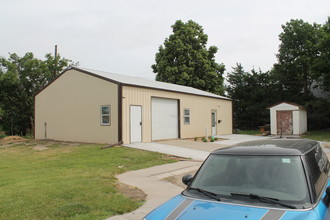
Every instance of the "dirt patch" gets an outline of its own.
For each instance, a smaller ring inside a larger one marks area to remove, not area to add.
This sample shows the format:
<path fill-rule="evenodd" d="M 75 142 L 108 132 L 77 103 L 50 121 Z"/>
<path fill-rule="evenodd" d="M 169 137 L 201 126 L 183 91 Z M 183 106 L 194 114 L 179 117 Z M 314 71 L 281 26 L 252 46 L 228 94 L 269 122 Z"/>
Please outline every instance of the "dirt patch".
<path fill-rule="evenodd" d="M 51 140 L 45 140 L 27 139 L 22 137 L 16 136 L 9 136 L 2 139 L 0 139 L 0 146 L 1 148 L 5 148 L 17 145 L 21 145 L 38 151 L 45 151 L 51 148 L 66 147 L 72 147 L 81 145 L 81 143 L 75 142 L 66 142 Z"/>
<path fill-rule="evenodd" d="M 16 141 L 15 142 L 25 141 L 26 139 L 19 136 L 9 136 L 2 138 L 0 141 L 4 143 L 5 143 Z"/>
<path fill-rule="evenodd" d="M 123 194 L 127 197 L 135 201 L 138 201 L 145 200 L 146 196 L 146 195 L 143 191 L 138 188 L 127 185 L 122 183 L 118 183 L 117 186 L 116 185 L 118 191 Z"/>
<path fill-rule="evenodd" d="M 50 149 L 46 147 L 41 145 L 38 145 L 34 147 L 31 149 L 39 151 L 47 150 Z"/>
<path fill-rule="evenodd" d="M 182 179 L 183 176 L 187 174 L 192 174 L 190 173 L 185 173 L 185 174 L 173 176 L 163 179 L 165 181 L 169 182 L 182 188 L 183 189 L 187 188 L 186 187 L 186 186 L 187 185 L 183 184 Z"/>
<path fill-rule="evenodd" d="M 326 148 L 330 148 L 330 142 L 323 142 L 322 141 L 321 146 Z"/>
<path fill-rule="evenodd" d="M 165 154 L 162 156 L 162 159 L 170 159 L 178 161 L 189 161 L 190 159 L 178 156 L 171 155 Z"/>
<path fill-rule="evenodd" d="M 188 174 L 195 175 L 195 174 L 197 171 L 196 169 L 196 171 L 184 173 L 182 174 L 169 177 L 162 179 L 165 181 L 167 181 L 182 188 L 182 189 L 186 189 L 187 186 L 182 182 L 182 177 Z"/>
<path fill-rule="evenodd" d="M 5 148 L 3 147 L 8 147 L 15 144 L 24 142 L 28 139 L 23 138 L 19 136 L 8 136 L 6 137 L 5 137 L 1 139 L 0 140 L 0 147 Z"/>

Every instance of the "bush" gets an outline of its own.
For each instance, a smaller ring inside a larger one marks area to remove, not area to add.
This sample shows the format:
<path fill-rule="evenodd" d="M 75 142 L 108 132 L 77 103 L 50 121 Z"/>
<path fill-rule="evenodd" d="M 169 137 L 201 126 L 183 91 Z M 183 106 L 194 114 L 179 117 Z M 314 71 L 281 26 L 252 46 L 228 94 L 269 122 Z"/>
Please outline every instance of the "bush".
<path fill-rule="evenodd" d="M 329 108 L 330 110 L 330 104 L 327 100 L 320 98 L 319 99 L 315 99 L 311 101 L 305 105 L 307 111 L 308 123 L 308 130 L 318 130 L 325 129 L 329 128 L 330 120 L 330 113 Z"/>

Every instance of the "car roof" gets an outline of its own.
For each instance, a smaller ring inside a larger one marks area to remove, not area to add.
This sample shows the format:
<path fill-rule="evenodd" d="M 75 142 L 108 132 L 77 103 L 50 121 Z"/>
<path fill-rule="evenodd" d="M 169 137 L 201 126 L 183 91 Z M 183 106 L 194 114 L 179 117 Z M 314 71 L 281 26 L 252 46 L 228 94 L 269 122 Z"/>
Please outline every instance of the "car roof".
<path fill-rule="evenodd" d="M 273 138 L 275 139 L 271 139 L 252 141 L 244 142 L 227 148 L 223 148 L 212 152 L 212 154 L 227 155 L 278 155 L 283 156 L 287 155 L 294 156 L 301 156 L 306 154 L 320 144 L 317 141 L 306 139 L 278 138 L 277 139 Z"/>

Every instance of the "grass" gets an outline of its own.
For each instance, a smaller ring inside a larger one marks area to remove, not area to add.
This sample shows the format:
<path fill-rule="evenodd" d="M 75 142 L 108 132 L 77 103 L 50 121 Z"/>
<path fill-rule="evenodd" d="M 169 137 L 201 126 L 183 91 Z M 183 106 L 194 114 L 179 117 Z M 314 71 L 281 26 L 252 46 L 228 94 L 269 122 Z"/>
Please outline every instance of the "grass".
<path fill-rule="evenodd" d="M 4 132 L 3 131 L 2 133 L 0 129 L 0 139 L 1 139 L 7 136 L 7 134 L 6 136 Z"/>
<path fill-rule="evenodd" d="M 239 134 L 254 135 L 259 135 L 260 134 L 260 130 L 239 130 L 238 133 Z"/>
<path fill-rule="evenodd" d="M 316 130 L 314 131 L 310 131 L 303 135 L 301 135 L 301 137 L 315 140 L 320 141 L 330 142 L 330 130 Z M 246 131 L 241 130 L 237 133 L 241 134 L 254 135 L 258 135 L 260 134 L 260 130 L 244 130 Z"/>
<path fill-rule="evenodd" d="M 301 136 L 304 138 L 312 139 L 314 140 L 321 141 L 330 142 L 330 130 L 317 130 L 319 131 L 315 130 L 317 131 L 312 131 L 306 132 L 308 133 Z"/>
<path fill-rule="evenodd" d="M 36 143 L 15 144 L 5 147 L 0 145 L 0 219 L 104 219 L 111 216 L 132 211 L 139 207 L 144 201 L 133 201 L 121 194 L 117 192 L 115 175 L 130 170 L 134 170 L 166 163 L 173 162 L 174 160 L 167 159 L 161 154 L 125 148 L 122 147 L 118 148 L 100 149 L 101 145 L 82 145 L 76 146 L 56 144 L 47 145 L 47 149 L 42 151 L 36 150 Z"/>

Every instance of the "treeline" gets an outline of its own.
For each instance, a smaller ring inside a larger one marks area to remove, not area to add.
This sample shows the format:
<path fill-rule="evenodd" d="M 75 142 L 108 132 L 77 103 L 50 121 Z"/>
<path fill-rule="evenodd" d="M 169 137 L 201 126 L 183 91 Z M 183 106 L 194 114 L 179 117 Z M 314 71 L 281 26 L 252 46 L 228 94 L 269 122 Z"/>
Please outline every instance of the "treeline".
<path fill-rule="evenodd" d="M 272 69 L 268 71 L 255 70 L 247 71 L 238 63 L 226 77 L 227 85 L 224 85 L 224 79 L 225 65 L 216 63 L 215 56 L 218 48 L 214 46 L 207 48 L 208 35 L 204 34 L 202 26 L 192 21 L 185 23 L 179 20 L 172 26 L 173 34 L 164 40 L 164 45 L 160 46 L 155 58 L 156 63 L 151 65 L 157 80 L 189 86 L 222 95 L 226 95 L 234 100 L 234 129 L 254 129 L 261 125 L 267 124 L 270 120 L 268 107 L 283 101 L 296 103 L 306 107 L 308 115 L 308 129 L 321 129 L 330 128 L 330 99 L 329 95 L 330 89 L 330 18 L 323 24 L 311 24 L 302 20 L 292 20 L 282 26 L 283 30 L 279 35 L 280 42 L 277 60 Z M 33 134 L 34 118 L 34 95 L 56 77 L 66 68 L 71 65 L 77 65 L 70 60 L 46 53 L 45 60 L 36 59 L 32 53 L 26 53 L 22 58 L 14 53 L 7 58 L 0 57 L 0 130 L 4 131 L 9 135 L 20 135 Z"/>
<path fill-rule="evenodd" d="M 20 57 L 14 53 L 9 55 L 9 58 L 0 57 L 0 130 L 4 130 L 7 135 L 22 135 L 33 134 L 34 118 L 34 95 L 61 73 L 61 71 L 70 65 L 75 65 L 72 61 L 62 58 L 58 55 L 54 56 L 50 54 L 46 54 L 44 60 L 41 60 L 34 57 L 33 53 L 27 53 L 22 57 Z"/>
<path fill-rule="evenodd" d="M 302 105 L 307 109 L 308 117 L 308 129 L 321 129 L 330 128 L 330 40 L 330 17 L 325 24 L 311 24 L 302 20 L 292 20 L 281 27 L 283 30 L 279 37 L 280 41 L 279 50 L 277 55 L 277 62 L 270 71 L 265 72 L 253 70 L 247 73 L 239 63 L 227 76 L 227 81 L 229 84 L 226 88 L 228 96 L 232 98 L 234 103 L 234 117 L 235 127 L 241 129 L 253 129 L 270 122 L 268 107 L 283 101 L 296 103 Z"/>

